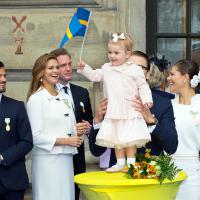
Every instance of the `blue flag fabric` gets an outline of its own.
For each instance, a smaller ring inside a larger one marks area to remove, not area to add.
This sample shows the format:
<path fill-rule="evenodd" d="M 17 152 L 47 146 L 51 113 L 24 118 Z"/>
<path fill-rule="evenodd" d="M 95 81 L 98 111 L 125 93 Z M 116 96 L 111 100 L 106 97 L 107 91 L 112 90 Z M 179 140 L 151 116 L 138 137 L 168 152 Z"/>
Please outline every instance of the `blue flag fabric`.
<path fill-rule="evenodd" d="M 73 37 L 80 36 L 84 36 L 86 31 L 89 20 L 90 12 L 89 10 L 82 8 L 78 8 L 76 12 L 72 18 L 70 23 L 66 30 L 65 34 L 60 44 L 60 48 L 62 48 L 66 42 L 67 42 Z"/>

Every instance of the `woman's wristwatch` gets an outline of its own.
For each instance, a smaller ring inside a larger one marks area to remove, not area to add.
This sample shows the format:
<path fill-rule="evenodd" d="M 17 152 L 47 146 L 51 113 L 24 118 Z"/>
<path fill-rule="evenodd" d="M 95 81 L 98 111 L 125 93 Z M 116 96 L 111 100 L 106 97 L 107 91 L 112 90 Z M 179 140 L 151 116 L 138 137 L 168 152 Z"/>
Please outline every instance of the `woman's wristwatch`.
<path fill-rule="evenodd" d="M 147 122 L 147 126 L 151 126 L 159 124 L 158 123 L 158 121 L 154 114 L 152 114 L 152 120 L 153 118 L 152 122 L 148 123 Z"/>

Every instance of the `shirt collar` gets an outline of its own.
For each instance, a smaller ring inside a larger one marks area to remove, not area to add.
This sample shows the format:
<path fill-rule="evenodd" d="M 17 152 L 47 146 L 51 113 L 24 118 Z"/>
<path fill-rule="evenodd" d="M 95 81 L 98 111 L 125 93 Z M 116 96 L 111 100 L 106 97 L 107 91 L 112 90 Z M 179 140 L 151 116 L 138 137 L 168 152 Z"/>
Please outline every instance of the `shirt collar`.
<path fill-rule="evenodd" d="M 64 85 L 59 82 L 56 84 L 56 88 L 59 93 L 60 91 L 63 87 L 68 87 L 70 91 L 70 83 L 69 82 L 65 85 Z"/>
<path fill-rule="evenodd" d="M 0 93 L 0 102 L 1 104 L 2 94 L 2 93 Z"/>

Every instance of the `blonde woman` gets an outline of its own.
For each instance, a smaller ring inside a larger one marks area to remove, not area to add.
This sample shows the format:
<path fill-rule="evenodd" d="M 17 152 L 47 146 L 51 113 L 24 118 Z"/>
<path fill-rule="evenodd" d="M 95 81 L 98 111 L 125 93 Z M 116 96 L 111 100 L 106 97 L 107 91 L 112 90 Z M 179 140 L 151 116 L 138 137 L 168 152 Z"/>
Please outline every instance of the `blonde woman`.
<path fill-rule="evenodd" d="M 151 88 L 156 89 L 162 90 L 164 91 L 168 90 L 168 87 L 167 78 L 169 74 L 169 68 L 171 65 L 169 61 L 165 59 L 165 58 L 164 54 L 161 58 L 161 56 L 154 56 L 150 58 L 151 66 L 148 77 L 148 82 Z"/>

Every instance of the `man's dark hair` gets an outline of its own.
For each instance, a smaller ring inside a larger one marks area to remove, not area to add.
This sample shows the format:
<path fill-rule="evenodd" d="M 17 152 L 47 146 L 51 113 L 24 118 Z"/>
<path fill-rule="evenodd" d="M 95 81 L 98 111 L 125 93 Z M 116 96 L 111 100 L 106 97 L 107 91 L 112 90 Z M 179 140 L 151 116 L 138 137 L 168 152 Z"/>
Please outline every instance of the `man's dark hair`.
<path fill-rule="evenodd" d="M 140 51 L 133 51 L 132 54 L 133 55 L 144 58 L 146 60 L 147 66 L 147 71 L 149 71 L 151 66 L 150 64 L 150 60 L 147 54 L 144 53 Z"/>
<path fill-rule="evenodd" d="M 55 55 L 57 57 L 61 55 L 66 55 L 70 57 L 71 59 L 71 54 L 64 48 L 60 48 L 56 49 L 50 52 L 50 53 Z"/>
<path fill-rule="evenodd" d="M 4 63 L 0 61 L 0 68 L 4 68 Z"/>

